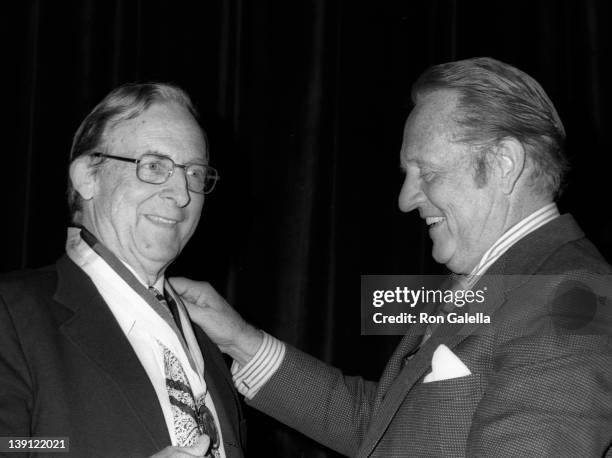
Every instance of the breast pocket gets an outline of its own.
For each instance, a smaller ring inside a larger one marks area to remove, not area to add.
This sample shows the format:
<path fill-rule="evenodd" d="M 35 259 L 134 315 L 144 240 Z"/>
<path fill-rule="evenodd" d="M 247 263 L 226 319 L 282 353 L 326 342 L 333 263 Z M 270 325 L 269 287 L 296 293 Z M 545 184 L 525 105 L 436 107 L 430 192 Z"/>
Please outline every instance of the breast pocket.
<path fill-rule="evenodd" d="M 416 427 L 419 431 L 417 435 L 429 438 L 435 446 L 437 456 L 465 456 L 467 438 L 472 422 L 473 415 L 484 393 L 483 378 L 478 374 L 472 374 L 467 376 L 427 383 L 419 383 L 409 394 L 406 403 L 410 405 L 410 410 L 417 423 Z"/>
<path fill-rule="evenodd" d="M 424 402 L 438 402 L 450 399 L 458 399 L 475 396 L 479 398 L 482 394 L 483 389 L 481 376 L 478 374 L 472 374 L 466 376 L 426 383 L 422 382 L 413 389 L 411 396 L 418 396 Z"/>

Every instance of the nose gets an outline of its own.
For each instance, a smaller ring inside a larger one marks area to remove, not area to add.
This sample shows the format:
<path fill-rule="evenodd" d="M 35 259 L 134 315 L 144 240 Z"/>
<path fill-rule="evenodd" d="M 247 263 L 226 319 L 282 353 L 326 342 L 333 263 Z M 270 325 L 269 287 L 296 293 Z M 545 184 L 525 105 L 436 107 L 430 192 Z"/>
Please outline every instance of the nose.
<path fill-rule="evenodd" d="M 185 171 L 181 167 L 176 167 L 173 173 L 164 184 L 165 187 L 163 197 L 174 200 L 178 207 L 185 207 L 190 203 L 191 198 L 187 183 L 187 177 Z"/>
<path fill-rule="evenodd" d="M 402 212 L 409 212 L 417 208 L 425 201 L 425 197 L 422 191 L 420 183 L 421 181 L 414 171 L 408 170 L 398 197 L 398 206 Z"/>

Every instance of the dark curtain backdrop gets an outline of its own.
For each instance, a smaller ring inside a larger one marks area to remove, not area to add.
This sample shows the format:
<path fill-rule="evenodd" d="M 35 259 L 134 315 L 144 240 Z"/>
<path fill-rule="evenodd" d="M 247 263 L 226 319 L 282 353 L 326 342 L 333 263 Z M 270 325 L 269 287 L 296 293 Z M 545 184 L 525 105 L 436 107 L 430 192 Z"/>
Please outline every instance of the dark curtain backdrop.
<path fill-rule="evenodd" d="M 170 273 L 210 280 L 248 320 L 281 338 L 351 373 L 377 379 L 398 338 L 360 336 L 359 295 L 361 274 L 432 274 L 442 272 L 430 259 L 430 242 L 418 215 L 402 215 L 395 205 L 402 179 L 398 159 L 403 123 L 410 109 L 409 84 L 430 64 L 486 54 L 516 65 L 540 81 L 557 106 L 568 132 L 568 151 L 574 166 L 560 208 L 573 213 L 606 257 L 612 259 L 612 217 L 609 210 L 610 102 L 610 7 L 608 1 L 380 1 L 303 0 L 289 1 L 210 0 L 201 2 L 84 0 L 71 2 L 47 1 L 16 2 L 4 11 L 5 28 L 3 64 L 5 112 L 0 190 L 3 197 L 0 271 L 41 266 L 53 262 L 63 251 L 67 218 L 65 190 L 71 136 L 86 113 L 112 88 L 127 81 L 173 81 L 189 91 L 199 108 L 211 143 L 212 164 L 219 169 L 223 180 L 207 199 L 200 227 Z M 328 457 L 337 455 L 249 408 L 249 456 L 290 457 Z"/>

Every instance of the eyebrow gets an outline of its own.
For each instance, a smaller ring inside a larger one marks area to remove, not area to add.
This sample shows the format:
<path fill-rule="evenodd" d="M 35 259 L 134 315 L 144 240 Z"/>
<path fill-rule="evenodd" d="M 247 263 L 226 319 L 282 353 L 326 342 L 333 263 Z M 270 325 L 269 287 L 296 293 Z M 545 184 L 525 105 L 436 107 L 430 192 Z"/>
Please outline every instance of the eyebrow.
<path fill-rule="evenodd" d="M 411 163 L 415 163 L 419 168 L 427 167 L 432 168 L 439 168 L 437 165 L 431 162 L 425 161 L 424 160 L 420 158 L 412 159 L 405 160 L 404 158 L 400 158 L 400 168 L 404 170 L 405 170 L 406 166 Z"/>
<path fill-rule="evenodd" d="M 154 155 L 167 158 L 172 160 L 173 162 L 177 163 L 170 155 L 166 154 L 164 154 L 156 150 L 147 150 L 147 151 L 141 154 L 140 156 L 147 154 Z M 209 164 L 207 158 L 206 159 L 205 157 L 204 162 L 197 160 L 199 161 L 190 161 L 183 163 L 180 164 L 182 165 L 196 165 L 209 166 Z"/>

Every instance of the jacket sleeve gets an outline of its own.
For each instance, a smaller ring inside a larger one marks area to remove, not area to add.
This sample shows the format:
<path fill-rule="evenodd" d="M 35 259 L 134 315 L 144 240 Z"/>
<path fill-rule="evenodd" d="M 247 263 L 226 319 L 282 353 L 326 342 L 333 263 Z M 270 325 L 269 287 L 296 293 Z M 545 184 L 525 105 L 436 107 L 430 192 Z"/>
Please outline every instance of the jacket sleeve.
<path fill-rule="evenodd" d="M 349 456 L 355 455 L 364 436 L 370 420 L 376 389 L 376 384 L 358 377 L 345 376 L 338 370 L 288 345 L 285 357 L 280 367 L 248 404 L 258 409 L 332 449 Z"/>
<path fill-rule="evenodd" d="M 30 374 L 11 314 L 2 296 L 0 296 L 0 436 L 31 436 L 32 387 Z"/>

